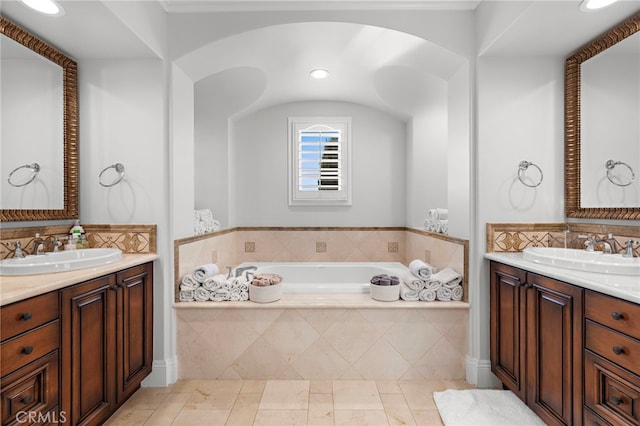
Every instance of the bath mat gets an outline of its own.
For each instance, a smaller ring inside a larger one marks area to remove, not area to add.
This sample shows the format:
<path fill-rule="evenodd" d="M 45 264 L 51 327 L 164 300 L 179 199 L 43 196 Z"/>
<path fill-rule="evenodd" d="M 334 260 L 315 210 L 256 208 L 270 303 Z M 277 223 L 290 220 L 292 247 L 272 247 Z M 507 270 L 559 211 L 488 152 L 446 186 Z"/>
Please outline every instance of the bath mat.
<path fill-rule="evenodd" d="M 524 426 L 545 426 L 544 422 L 519 399 L 512 392 L 504 390 L 481 389 L 461 390 L 450 390 L 439 392 L 434 392 L 433 396 L 440 414 L 445 426 L 511 426 L 515 425 Z"/>

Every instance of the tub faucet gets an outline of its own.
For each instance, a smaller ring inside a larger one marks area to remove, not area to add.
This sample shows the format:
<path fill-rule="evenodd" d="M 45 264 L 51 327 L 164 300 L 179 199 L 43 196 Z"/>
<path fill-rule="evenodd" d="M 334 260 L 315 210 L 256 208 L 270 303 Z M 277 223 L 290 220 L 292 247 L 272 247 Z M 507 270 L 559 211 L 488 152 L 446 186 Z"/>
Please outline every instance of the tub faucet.
<path fill-rule="evenodd" d="M 241 276 L 245 271 L 256 270 L 257 270 L 257 267 L 255 266 L 245 266 L 247 267 L 243 267 L 237 268 L 235 270 L 235 275 L 233 276 L 237 277 Z"/>
<path fill-rule="evenodd" d="M 634 246 L 638 243 L 638 241 L 631 239 L 626 242 L 625 252 L 622 255 L 622 257 L 631 258 L 635 257 L 634 256 L 633 251 Z"/>

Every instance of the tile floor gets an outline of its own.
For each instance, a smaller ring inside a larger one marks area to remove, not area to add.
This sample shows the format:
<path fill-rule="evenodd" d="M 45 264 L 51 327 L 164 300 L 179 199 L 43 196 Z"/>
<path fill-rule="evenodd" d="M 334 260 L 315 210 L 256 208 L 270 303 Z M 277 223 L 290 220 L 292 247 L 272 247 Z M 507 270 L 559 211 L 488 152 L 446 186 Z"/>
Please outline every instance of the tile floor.
<path fill-rule="evenodd" d="M 376 426 L 401 425 L 443 425 L 432 397 L 433 392 L 448 389 L 464 389 L 473 387 L 463 381 L 432 380 L 428 381 L 314 380 L 184 380 L 166 388 L 141 388 L 106 422 L 107 426 L 126 425 L 214 425 L 235 426 L 337 425 L 353 426 L 364 425 Z"/>

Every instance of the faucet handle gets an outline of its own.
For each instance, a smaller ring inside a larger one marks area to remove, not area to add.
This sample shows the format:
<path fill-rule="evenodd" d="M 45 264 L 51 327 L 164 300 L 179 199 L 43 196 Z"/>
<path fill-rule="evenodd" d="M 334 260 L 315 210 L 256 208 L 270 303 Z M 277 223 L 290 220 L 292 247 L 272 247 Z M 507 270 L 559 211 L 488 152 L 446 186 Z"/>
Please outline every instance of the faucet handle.
<path fill-rule="evenodd" d="M 594 245 L 596 241 L 594 237 L 593 236 L 585 235 L 578 235 L 579 240 L 580 239 L 585 239 L 584 245 L 586 248 L 586 250 L 591 252 L 594 251 Z"/>
<path fill-rule="evenodd" d="M 630 258 L 634 257 L 633 252 L 634 247 L 638 244 L 638 241 L 633 239 L 628 239 L 630 240 L 627 240 L 625 244 L 626 244 L 625 251 L 622 256 Z"/>

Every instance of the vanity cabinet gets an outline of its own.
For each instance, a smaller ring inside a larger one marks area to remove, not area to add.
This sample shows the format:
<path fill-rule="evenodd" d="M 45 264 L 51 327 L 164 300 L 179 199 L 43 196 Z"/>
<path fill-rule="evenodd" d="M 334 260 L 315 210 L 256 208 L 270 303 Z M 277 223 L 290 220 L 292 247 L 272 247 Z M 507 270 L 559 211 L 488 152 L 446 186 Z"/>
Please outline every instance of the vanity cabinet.
<path fill-rule="evenodd" d="M 140 385 L 142 379 L 150 373 L 152 364 L 153 302 L 153 273 L 152 264 L 148 263 L 64 289 L 61 293 L 62 307 L 62 408 L 73 425 L 97 425 L 105 421 Z"/>
<path fill-rule="evenodd" d="M 491 262 L 490 271 L 490 346 L 492 371 L 502 382 L 504 387 L 514 392 L 548 425 L 578 425 L 582 423 L 582 290 L 578 287 L 499 263 Z"/>

